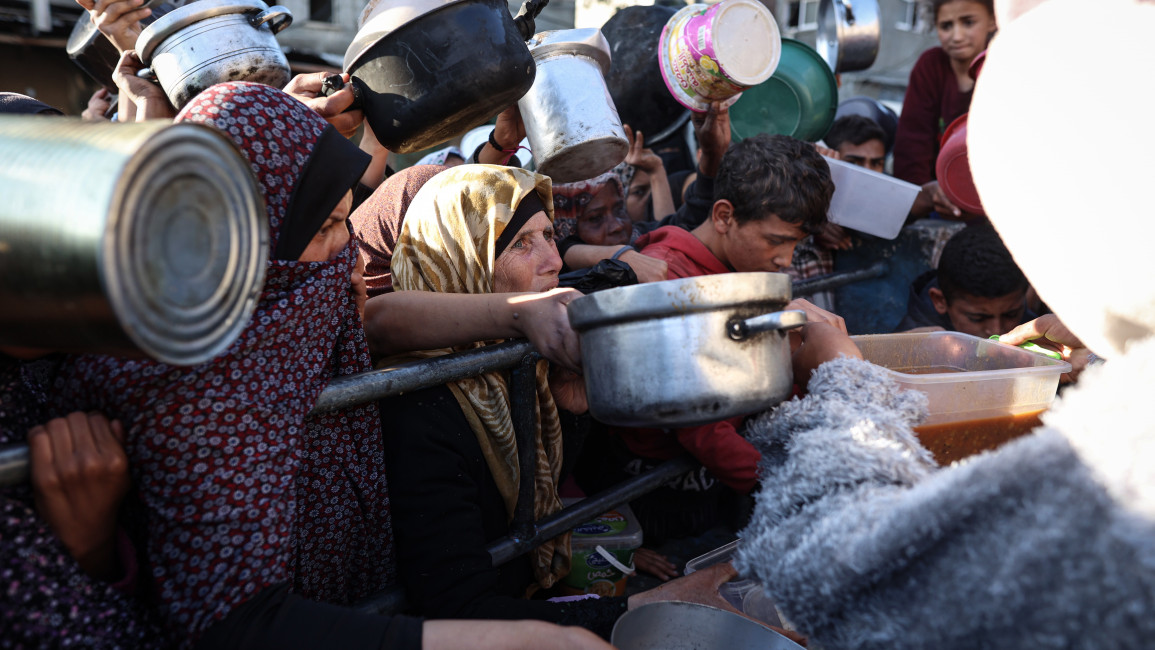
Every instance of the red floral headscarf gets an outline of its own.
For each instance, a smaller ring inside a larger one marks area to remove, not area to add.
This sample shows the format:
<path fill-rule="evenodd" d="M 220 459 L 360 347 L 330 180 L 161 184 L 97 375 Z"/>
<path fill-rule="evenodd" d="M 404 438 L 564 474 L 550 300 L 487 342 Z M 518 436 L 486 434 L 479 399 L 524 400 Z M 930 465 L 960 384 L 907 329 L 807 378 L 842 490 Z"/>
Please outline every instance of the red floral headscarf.
<path fill-rule="evenodd" d="M 152 576 L 167 622 L 192 640 L 238 605 L 271 586 L 288 583 L 295 592 L 315 600 L 345 604 L 388 586 L 395 577 L 379 415 L 373 404 L 307 418 L 331 377 L 369 370 L 371 362 L 349 282 L 358 251 L 353 241 L 332 260 L 307 264 L 278 256 L 269 262 L 266 284 L 250 324 L 225 354 L 197 367 L 179 368 L 152 361 L 82 355 L 66 361 L 56 385 L 57 399 L 74 398 L 64 408 L 98 409 L 126 423 L 129 463 L 147 518 L 147 552 Z M 176 118 L 218 127 L 234 141 L 251 164 L 265 198 L 273 250 L 283 252 L 286 237 L 307 243 L 327 214 L 311 213 L 337 203 L 369 162 L 324 121 L 304 105 L 275 88 L 246 82 L 213 86 L 196 97 Z M 330 168 L 347 156 L 357 161 L 336 173 Z"/>

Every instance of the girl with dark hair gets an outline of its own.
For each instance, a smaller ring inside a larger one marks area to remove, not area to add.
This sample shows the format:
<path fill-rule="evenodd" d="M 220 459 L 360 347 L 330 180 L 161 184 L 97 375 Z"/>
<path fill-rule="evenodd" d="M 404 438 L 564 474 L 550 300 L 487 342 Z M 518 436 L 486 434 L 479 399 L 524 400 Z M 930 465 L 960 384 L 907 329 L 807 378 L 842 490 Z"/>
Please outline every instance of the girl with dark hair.
<path fill-rule="evenodd" d="M 941 45 L 925 51 L 912 69 L 897 130 L 894 148 L 894 176 L 923 187 L 911 212 L 917 216 L 924 216 L 934 210 L 945 216 L 959 217 L 963 214 L 942 192 L 935 177 L 935 165 L 939 149 L 939 139 L 949 124 L 968 110 L 975 81 L 968 72 L 972 63 L 984 50 L 997 28 L 993 8 L 993 0 L 933 0 L 934 24 Z"/>

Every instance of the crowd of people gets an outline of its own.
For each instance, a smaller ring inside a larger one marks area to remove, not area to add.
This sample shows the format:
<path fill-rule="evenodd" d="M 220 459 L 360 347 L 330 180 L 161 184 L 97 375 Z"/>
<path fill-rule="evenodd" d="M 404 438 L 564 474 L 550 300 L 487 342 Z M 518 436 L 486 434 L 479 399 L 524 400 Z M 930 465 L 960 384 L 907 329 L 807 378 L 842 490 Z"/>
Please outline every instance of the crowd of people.
<path fill-rule="evenodd" d="M 1151 536 L 1148 423 L 1136 415 L 1151 367 L 1152 295 L 1071 294 L 1072 271 L 1054 265 L 1054 227 L 1025 235 L 1012 197 L 984 192 L 985 215 L 961 211 L 934 178 L 939 136 L 972 102 L 981 55 L 991 46 L 989 70 L 1002 77 L 1021 70 L 992 43 L 997 25 L 1014 23 L 1009 43 L 1032 43 L 1076 1 L 933 0 L 934 23 L 941 44 L 918 58 L 896 130 L 857 114 L 837 119 L 819 145 L 767 133 L 733 143 L 723 103 L 694 116 L 697 165 L 672 172 L 631 128 L 627 159 L 603 175 L 563 185 L 523 167 L 513 155 L 526 133 L 516 105 L 498 114 L 487 139 L 470 151 L 448 146 L 397 172 L 345 88 L 325 97 L 322 73 L 296 76 L 283 90 L 250 82 L 219 83 L 179 107 L 137 73 L 143 64 L 132 48 L 149 9 L 142 0 L 78 0 L 122 54 L 114 78 L 119 94 L 95 93 L 83 118 L 127 122 L 160 119 L 209 125 L 230 139 L 251 167 L 264 203 L 270 233 L 265 283 L 249 325 L 224 354 L 197 366 L 9 347 L 0 348 L 0 443 L 28 440 L 31 482 L 0 492 L 0 647 L 397 648 L 603 648 L 623 613 L 656 600 L 685 600 L 733 610 L 717 588 L 738 573 L 726 562 L 686 575 L 654 546 L 721 526 L 744 532 L 736 567 L 760 581 L 792 624 L 822 647 L 967 647 L 1092 645 L 1103 633 L 1127 647 L 1150 636 Z M 963 222 L 930 271 L 916 279 L 895 331 L 952 330 L 1016 344 L 1038 339 L 1087 372 L 1045 420 L 1047 430 L 956 467 L 939 468 L 911 431 L 926 411 L 917 393 L 899 391 L 883 370 L 864 362 L 831 295 L 790 301 L 808 320 L 789 335 L 795 397 L 776 409 L 679 429 L 613 427 L 589 418 L 579 341 L 566 307 L 588 290 L 736 272 L 784 272 L 801 279 L 829 273 L 838 254 L 868 237 L 828 221 L 834 186 L 825 156 L 920 185 L 910 216 Z M 702 466 L 631 502 L 647 540 L 635 565 L 668 583 L 630 596 L 559 596 L 558 585 L 572 565 L 570 535 L 562 535 L 496 567 L 486 546 L 509 535 L 521 480 L 533 480 L 535 520 L 559 512 L 565 496 L 584 496 L 687 453 Z M 315 401 L 332 378 L 465 351 L 515 337 L 528 339 L 543 356 L 534 369 L 532 477 L 521 477 L 508 372 L 494 371 L 370 403 L 313 415 Z M 351 606 L 393 587 L 405 591 L 405 613 L 379 616 Z M 0 112 L 57 116 L 61 112 L 25 96 L 2 93 Z M 1137 31 L 1155 20 L 1150 2 L 1109 0 Z M 987 184 L 1007 168 L 987 148 L 974 171 Z M 1123 433 L 1114 437 L 1095 428 L 1097 408 L 1114 408 Z M 997 123 L 999 99 L 988 97 L 977 115 Z M 1149 256 L 1133 254 L 1124 262 L 1150 272 Z M 1046 608 L 1040 590 L 1058 594 L 1060 607 Z M 1087 345 L 1113 359 L 1102 368 Z M 1127 459 L 1096 449 L 1097 439 Z M 1075 189 L 1072 201 L 1094 203 Z"/>

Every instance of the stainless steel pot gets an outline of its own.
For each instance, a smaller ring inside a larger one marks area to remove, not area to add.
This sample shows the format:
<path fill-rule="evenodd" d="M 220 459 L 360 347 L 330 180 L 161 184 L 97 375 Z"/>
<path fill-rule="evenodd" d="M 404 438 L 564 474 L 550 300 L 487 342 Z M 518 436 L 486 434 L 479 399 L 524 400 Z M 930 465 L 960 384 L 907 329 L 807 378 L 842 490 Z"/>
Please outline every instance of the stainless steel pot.
<path fill-rule="evenodd" d="M 136 48 L 144 65 L 149 67 L 175 107 L 180 109 L 199 93 L 214 84 L 231 81 L 250 81 L 281 88 L 290 80 L 291 72 L 286 58 L 274 36 L 292 23 L 292 15 L 286 7 L 278 6 L 270 7 L 260 0 L 198 0 L 170 12 L 144 29 L 138 38 Z"/>
<path fill-rule="evenodd" d="M 134 356 L 146 355 L 173 364 L 197 364 L 224 351 L 247 324 L 263 284 L 268 250 L 267 216 L 248 164 L 230 141 L 210 127 L 157 121 L 140 124 L 92 124 L 73 119 L 0 116 L 0 306 L 0 344 Z"/>
<path fill-rule="evenodd" d="M 818 29 L 815 48 L 835 73 L 849 72 L 865 70 L 872 66 L 878 54 L 880 39 L 880 14 L 877 0 L 821 0 L 818 11 Z"/>
<path fill-rule="evenodd" d="M 801 646 L 768 628 L 733 612 L 694 603 L 674 601 L 662 601 L 648 604 L 632 609 L 618 619 L 612 631 L 611 644 L 620 650 L 697 650 L 703 648 L 734 650 L 800 650 Z"/>
<path fill-rule="evenodd" d="M 566 183 L 592 178 L 609 170 L 625 159 L 629 146 L 619 115 L 607 88 L 604 75 L 610 70 L 611 59 L 608 42 L 598 29 L 589 28 L 543 32 L 534 36 L 528 45 L 537 67 L 537 75 L 532 86 L 518 103 L 538 172 L 551 177 L 555 183 Z"/>
<path fill-rule="evenodd" d="M 790 277 L 776 273 L 730 273 L 631 286 L 603 291 L 576 299 L 569 306 L 569 320 L 580 336 L 585 381 L 591 414 L 600 421 L 613 425 L 677 427 L 698 425 L 769 408 L 791 395 L 794 382 L 786 330 L 806 324 L 803 311 L 781 311 L 791 298 Z"/>

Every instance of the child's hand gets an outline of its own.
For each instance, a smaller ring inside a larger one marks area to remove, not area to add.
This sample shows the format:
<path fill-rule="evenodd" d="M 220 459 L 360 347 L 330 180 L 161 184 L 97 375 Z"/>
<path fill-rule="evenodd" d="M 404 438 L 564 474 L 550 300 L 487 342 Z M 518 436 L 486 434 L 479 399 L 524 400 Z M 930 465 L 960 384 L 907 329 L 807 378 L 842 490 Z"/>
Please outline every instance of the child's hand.
<path fill-rule="evenodd" d="M 637 570 L 647 573 L 665 581 L 678 577 L 677 567 L 665 556 L 653 550 L 645 548 L 639 548 L 634 555 L 634 563 Z"/>

